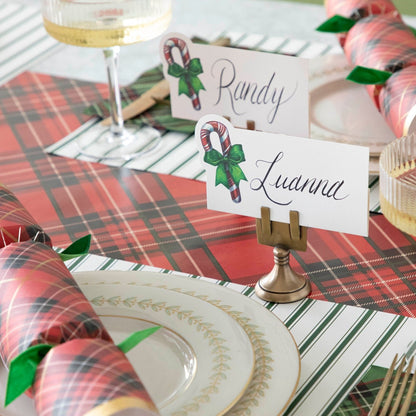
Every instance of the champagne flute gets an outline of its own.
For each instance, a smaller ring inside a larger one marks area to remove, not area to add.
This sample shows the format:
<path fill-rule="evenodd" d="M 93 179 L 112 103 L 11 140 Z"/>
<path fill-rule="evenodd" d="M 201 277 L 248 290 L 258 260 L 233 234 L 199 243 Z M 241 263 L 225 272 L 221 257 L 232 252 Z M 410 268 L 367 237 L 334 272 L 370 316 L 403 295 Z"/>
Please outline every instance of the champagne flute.
<path fill-rule="evenodd" d="M 110 128 L 100 128 L 95 138 L 85 137 L 86 143 L 78 143 L 81 153 L 99 159 L 116 159 L 129 160 L 152 151 L 160 144 L 161 136 L 155 129 L 142 129 L 126 128 L 123 121 L 120 91 L 117 71 L 120 46 L 127 45 L 152 39 L 158 36 L 165 31 L 171 19 L 171 0 L 42 0 L 42 14 L 46 31 L 53 37 L 59 41 L 71 45 L 103 49 L 107 71 L 109 88 L 109 100 L 112 123 Z"/>

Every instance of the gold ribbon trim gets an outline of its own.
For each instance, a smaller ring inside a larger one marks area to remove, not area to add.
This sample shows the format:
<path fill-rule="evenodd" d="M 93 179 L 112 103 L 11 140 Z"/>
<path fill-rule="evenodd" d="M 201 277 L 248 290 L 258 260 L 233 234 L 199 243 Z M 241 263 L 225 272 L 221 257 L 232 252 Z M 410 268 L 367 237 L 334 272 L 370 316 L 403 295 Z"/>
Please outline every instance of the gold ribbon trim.
<path fill-rule="evenodd" d="M 159 413 L 155 406 L 152 403 L 136 397 L 132 397 L 124 396 L 111 400 L 100 405 L 92 409 L 83 415 L 86 416 L 112 416 L 118 412 L 127 409 L 141 409 L 147 411 L 143 413 L 143 416 L 155 416 L 159 415 Z"/>

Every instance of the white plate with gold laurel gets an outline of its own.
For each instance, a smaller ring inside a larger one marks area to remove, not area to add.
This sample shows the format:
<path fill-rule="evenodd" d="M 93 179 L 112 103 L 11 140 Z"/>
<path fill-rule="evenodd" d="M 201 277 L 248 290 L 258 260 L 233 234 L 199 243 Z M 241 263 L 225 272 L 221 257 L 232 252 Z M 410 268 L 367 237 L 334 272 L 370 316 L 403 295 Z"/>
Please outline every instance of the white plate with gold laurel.
<path fill-rule="evenodd" d="M 345 80 L 352 68 L 343 54 L 337 54 L 311 59 L 309 64 L 310 72 L 309 78 L 311 138 L 345 143 L 357 145 L 368 146 L 370 150 L 370 173 L 378 173 L 378 158 L 383 148 L 396 137 L 379 112 L 369 96 L 364 86 Z"/>
<path fill-rule="evenodd" d="M 251 415 L 272 416 L 281 415 L 292 400 L 299 382 L 300 372 L 300 356 L 294 339 L 283 323 L 272 313 L 260 304 L 236 291 L 206 281 L 177 275 L 173 276 L 162 273 L 139 271 L 99 271 L 95 272 L 81 272 L 73 274 L 83 290 L 92 284 L 95 288 L 97 284 L 113 287 L 121 286 L 130 291 L 137 290 L 137 287 L 158 287 L 167 289 L 174 293 L 182 293 L 210 304 L 225 312 L 239 324 L 247 334 L 255 351 L 255 363 L 253 376 L 243 395 L 231 410 L 227 412 L 227 416 L 242 416 Z M 190 416 L 203 414 L 191 411 L 186 414 Z M 201 412 L 209 404 L 201 403 Z"/>
<path fill-rule="evenodd" d="M 205 416 L 222 415 L 234 405 L 243 394 L 252 378 L 254 367 L 254 349 L 247 334 L 235 320 L 222 310 L 198 298 L 156 287 L 123 285 L 116 284 L 102 285 L 95 284 L 93 279 L 87 279 L 88 284 L 82 286 L 83 291 L 98 313 L 116 343 L 120 342 L 133 332 L 156 324 L 164 327 L 128 353 L 128 357 L 159 409 L 162 416 Z M 31 400 L 23 396 L 5 410 L 0 410 L 1 416 L 34 416 L 33 404 Z M 1 378 L 6 376 L 3 368 Z"/>

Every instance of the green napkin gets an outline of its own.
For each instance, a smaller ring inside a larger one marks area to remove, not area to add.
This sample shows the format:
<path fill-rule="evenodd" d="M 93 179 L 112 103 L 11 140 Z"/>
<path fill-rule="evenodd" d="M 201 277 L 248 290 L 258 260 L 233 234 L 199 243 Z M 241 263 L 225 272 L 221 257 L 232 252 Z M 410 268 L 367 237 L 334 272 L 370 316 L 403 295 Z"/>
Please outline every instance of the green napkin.
<path fill-rule="evenodd" d="M 160 130 L 168 130 L 177 131 L 185 133 L 193 133 L 195 128 L 195 122 L 189 120 L 174 118 L 171 115 L 170 101 L 168 96 L 167 99 L 160 102 L 141 114 L 130 120 L 126 120 L 126 124 L 133 124 L 139 127 L 147 126 L 151 126 Z M 140 76 L 131 84 L 121 89 L 122 103 L 123 107 L 129 104 L 164 78 L 162 68 L 162 64 L 145 72 Z M 87 115 L 98 116 L 102 118 L 107 118 L 110 113 L 107 99 L 97 103 L 89 107 L 83 112 Z"/>
<path fill-rule="evenodd" d="M 361 380 L 348 395 L 334 413 L 334 416 L 364 416 L 368 414 L 374 402 L 376 396 L 379 390 L 387 372 L 386 368 L 375 366 L 371 366 L 370 368 Z M 416 415 L 416 392 L 413 397 L 413 400 L 408 412 L 408 415 Z"/>

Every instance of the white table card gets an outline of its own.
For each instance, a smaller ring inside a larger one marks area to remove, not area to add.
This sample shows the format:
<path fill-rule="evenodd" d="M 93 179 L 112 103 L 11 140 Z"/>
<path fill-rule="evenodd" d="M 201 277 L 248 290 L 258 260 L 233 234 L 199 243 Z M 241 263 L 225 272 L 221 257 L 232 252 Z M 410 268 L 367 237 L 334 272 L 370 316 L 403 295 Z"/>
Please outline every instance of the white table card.
<path fill-rule="evenodd" d="M 212 113 L 227 117 L 237 127 L 245 126 L 247 120 L 253 120 L 259 130 L 309 137 L 309 129 L 308 61 L 302 58 L 233 48 L 196 44 L 179 33 L 170 33 L 161 40 L 161 58 L 164 69 L 164 74 L 170 85 L 172 116 L 197 121 L 202 115 Z"/>
<path fill-rule="evenodd" d="M 208 208 L 221 211 L 260 218 L 261 206 L 269 207 L 272 221 L 288 223 L 290 210 L 299 211 L 300 225 L 366 236 L 368 235 L 368 178 L 369 148 L 364 147 L 277 134 L 235 128 L 224 118 L 214 115 L 204 115 L 196 125 L 195 136 L 203 165 L 207 172 L 207 192 Z"/>

